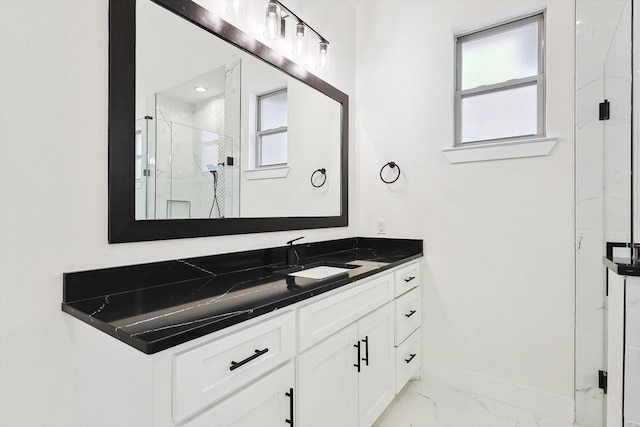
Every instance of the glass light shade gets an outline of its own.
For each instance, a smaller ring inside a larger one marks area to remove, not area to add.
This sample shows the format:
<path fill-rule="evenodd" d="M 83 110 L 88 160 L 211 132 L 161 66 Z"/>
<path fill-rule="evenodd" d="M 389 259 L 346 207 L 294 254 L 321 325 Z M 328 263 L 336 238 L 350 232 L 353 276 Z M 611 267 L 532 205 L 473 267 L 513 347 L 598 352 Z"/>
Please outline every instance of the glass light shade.
<path fill-rule="evenodd" d="M 321 71 L 326 71 L 329 67 L 329 57 L 328 53 L 329 47 L 329 43 L 323 39 L 319 44 L 319 57 L 318 64 L 317 68 Z"/>
<path fill-rule="evenodd" d="M 238 18 L 242 18 L 246 16 L 247 10 L 247 0 L 227 0 L 227 8 L 226 10 L 228 15 Z"/>
<path fill-rule="evenodd" d="M 270 1 L 266 7 L 265 24 L 265 28 L 264 35 L 271 39 L 275 39 L 279 32 L 280 24 L 280 9 L 277 3 Z"/>
<path fill-rule="evenodd" d="M 295 34 L 294 43 L 293 54 L 300 57 L 306 55 L 307 45 L 306 29 L 303 23 L 298 22 L 296 26 L 296 30 Z"/>

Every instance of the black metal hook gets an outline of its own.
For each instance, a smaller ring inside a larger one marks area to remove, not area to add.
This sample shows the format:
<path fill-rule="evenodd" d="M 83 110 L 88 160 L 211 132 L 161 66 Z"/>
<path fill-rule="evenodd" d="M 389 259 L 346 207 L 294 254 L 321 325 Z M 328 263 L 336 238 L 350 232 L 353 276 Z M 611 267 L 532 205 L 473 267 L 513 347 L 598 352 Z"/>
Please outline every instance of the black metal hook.
<path fill-rule="evenodd" d="M 313 187 L 317 188 L 322 187 L 325 183 L 327 178 L 326 173 L 326 169 L 324 168 L 320 168 L 313 172 L 313 173 L 310 180 Z M 324 178 L 322 182 L 318 185 L 317 186 L 314 182 L 314 177 L 318 172 L 322 174 Z"/>
<path fill-rule="evenodd" d="M 395 182 L 399 179 L 401 172 L 400 168 L 395 162 L 391 161 L 392 162 L 389 162 L 384 165 L 383 166 L 380 171 L 380 179 L 385 183 L 390 184 Z M 383 170 L 388 166 L 392 169 L 398 168 L 397 176 L 393 180 L 389 181 L 388 181 L 383 178 Z"/>

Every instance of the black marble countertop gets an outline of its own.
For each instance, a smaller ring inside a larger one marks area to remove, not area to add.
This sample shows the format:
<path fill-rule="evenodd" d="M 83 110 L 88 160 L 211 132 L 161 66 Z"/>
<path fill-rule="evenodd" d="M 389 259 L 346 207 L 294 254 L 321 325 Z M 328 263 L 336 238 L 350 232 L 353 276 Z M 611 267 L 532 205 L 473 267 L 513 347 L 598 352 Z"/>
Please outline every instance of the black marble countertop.
<path fill-rule="evenodd" d="M 615 256 L 615 248 L 628 248 L 630 244 L 624 243 L 607 242 L 606 254 L 603 258 L 603 262 L 607 268 L 619 275 L 636 276 L 640 276 L 640 262 L 631 258 L 630 256 Z"/>
<path fill-rule="evenodd" d="M 422 256 L 423 240 L 363 238 L 352 238 L 295 245 L 300 258 L 300 267 L 288 268 L 285 263 L 286 246 L 281 247 L 87 271 L 64 273 L 62 310 L 145 353 L 150 354 L 163 350 L 359 280 Z M 349 271 L 333 277 L 318 280 L 289 276 L 292 271 L 318 264 L 350 267 Z"/>

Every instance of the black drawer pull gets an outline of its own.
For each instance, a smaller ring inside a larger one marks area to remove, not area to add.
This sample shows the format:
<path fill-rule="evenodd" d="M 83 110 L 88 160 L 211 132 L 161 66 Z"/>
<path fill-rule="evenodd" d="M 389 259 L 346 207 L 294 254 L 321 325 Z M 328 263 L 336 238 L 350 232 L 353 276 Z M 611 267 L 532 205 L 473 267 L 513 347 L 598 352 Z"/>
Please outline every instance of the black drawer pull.
<path fill-rule="evenodd" d="M 262 350 L 255 349 L 255 354 L 239 362 L 232 361 L 229 369 L 232 371 L 255 359 L 264 354 L 268 352 L 269 350 L 270 349 L 266 348 Z"/>
<path fill-rule="evenodd" d="M 368 336 L 364 336 L 366 337 L 362 340 L 361 341 L 365 343 L 365 357 L 361 359 L 366 363 L 366 366 L 370 365 L 369 364 L 369 348 L 368 344 L 369 344 L 368 340 Z"/>
<path fill-rule="evenodd" d="M 416 276 L 411 276 L 406 278 L 403 280 L 407 283 L 410 282 L 416 278 Z"/>
<path fill-rule="evenodd" d="M 357 371 L 358 373 L 361 372 L 361 363 L 360 365 L 361 359 L 361 344 L 359 340 L 356 345 L 355 343 L 354 346 L 355 347 L 356 347 L 358 351 L 357 354 L 357 364 L 354 364 L 355 367 L 357 367 Z"/>
<path fill-rule="evenodd" d="M 405 314 L 405 317 L 409 318 L 416 313 L 416 310 L 412 310 L 407 314 Z"/>
<path fill-rule="evenodd" d="M 415 358 L 416 354 L 410 354 L 410 356 L 407 360 L 406 358 L 405 361 L 407 363 L 409 363 Z"/>
<path fill-rule="evenodd" d="M 294 389 L 290 388 L 288 393 L 284 394 L 289 397 L 290 401 L 290 408 L 289 406 L 290 412 L 290 419 L 285 419 L 286 424 L 287 422 L 292 427 L 294 427 Z"/>

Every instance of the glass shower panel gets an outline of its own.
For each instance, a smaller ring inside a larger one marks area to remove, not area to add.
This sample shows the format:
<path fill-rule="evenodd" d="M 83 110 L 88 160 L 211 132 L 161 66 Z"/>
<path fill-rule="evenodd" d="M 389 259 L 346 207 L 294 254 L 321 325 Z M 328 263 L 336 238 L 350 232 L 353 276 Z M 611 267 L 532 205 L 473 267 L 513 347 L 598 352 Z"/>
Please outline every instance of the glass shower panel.
<path fill-rule="evenodd" d="M 152 219 L 155 215 L 155 124 L 153 120 L 149 115 L 135 121 L 135 216 L 136 220 Z"/>
<path fill-rule="evenodd" d="M 157 183 L 156 202 L 156 219 L 207 218 L 220 218 L 230 216 L 230 208 L 233 198 L 233 180 L 232 165 L 227 164 L 232 157 L 232 138 L 220 134 L 209 130 L 200 129 L 178 123 L 158 120 L 156 164 Z"/>
<path fill-rule="evenodd" d="M 625 2 L 623 9 L 604 63 L 604 99 L 610 103 L 610 119 L 602 121 L 603 127 L 603 225 L 605 242 L 622 242 L 629 243 L 631 239 L 631 152 L 632 132 L 631 117 L 632 77 L 631 73 L 632 27 L 631 0 Z"/>
<path fill-rule="evenodd" d="M 633 40 L 633 45 L 632 49 L 633 59 L 633 65 L 632 69 L 633 75 L 632 121 L 632 146 L 633 160 L 632 169 L 633 173 L 632 206 L 632 243 L 636 244 L 640 243 L 640 230 L 638 192 L 640 188 L 640 160 L 639 132 L 640 124 L 640 41 L 640 0 L 632 0 Z"/>

